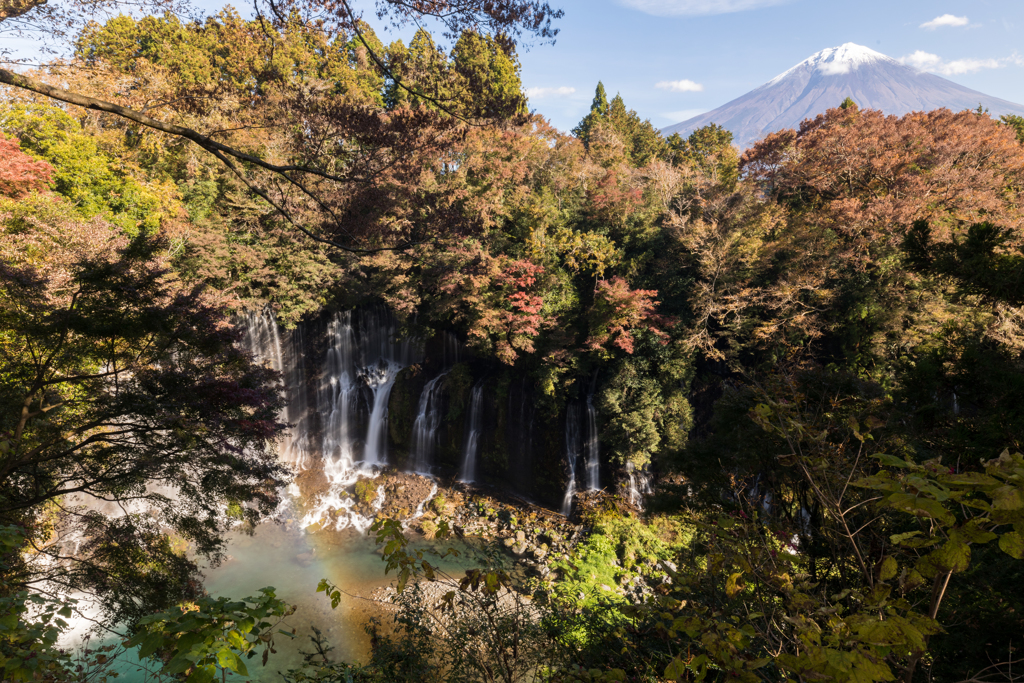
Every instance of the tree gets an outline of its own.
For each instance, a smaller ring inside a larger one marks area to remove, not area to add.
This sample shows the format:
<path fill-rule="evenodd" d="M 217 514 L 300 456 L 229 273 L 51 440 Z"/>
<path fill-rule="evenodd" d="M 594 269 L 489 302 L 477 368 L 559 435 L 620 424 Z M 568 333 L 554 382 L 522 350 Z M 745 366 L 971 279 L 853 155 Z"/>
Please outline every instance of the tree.
<path fill-rule="evenodd" d="M 718 186 L 727 190 L 733 189 L 738 178 L 738 168 L 739 156 L 732 144 L 733 138 L 732 133 L 716 124 L 712 123 L 694 131 L 685 140 L 677 133 L 673 133 L 666 141 L 666 156 L 674 165 L 681 166 L 688 165 L 700 174 L 703 182 Z"/>
<path fill-rule="evenodd" d="M 433 102 L 448 118 L 424 109 L 387 114 L 370 110 L 335 93 L 324 93 L 292 81 L 276 92 L 274 112 L 261 121 L 250 119 L 244 127 L 280 126 L 282 119 L 294 124 L 292 130 L 306 132 L 286 140 L 286 147 L 270 153 L 224 142 L 190 127 L 161 120 L 132 107 L 56 87 L 27 75 L 0 69 L 0 83 L 83 108 L 101 111 L 139 126 L 188 140 L 213 155 L 296 230 L 336 248 L 355 250 L 400 247 L 421 237 L 389 233 L 378 223 L 369 244 L 363 235 L 353 234 L 350 227 L 367 211 L 370 224 L 378 217 L 371 208 L 380 205 L 377 195 L 398 176 L 415 177 L 425 158 L 434 157 L 451 145 L 464 121 L 438 101 Z M 436 18 L 445 28 L 447 38 L 454 40 L 466 31 L 505 36 L 506 48 L 525 35 L 551 40 L 558 33 L 550 24 L 562 14 L 539 0 L 474 1 L 466 3 L 383 0 L 376 9 L 380 19 L 398 24 L 425 17 Z M 350 34 L 360 45 L 355 51 L 382 73 L 387 70 L 384 52 L 368 38 L 365 26 L 344 0 L 330 6 L 299 0 L 264 4 L 257 0 L 254 8 L 259 19 L 246 28 L 250 36 L 274 54 L 279 32 L 291 25 L 313 27 L 330 41 Z M 71 4 L 52 5 L 30 2 L 16 13 L 18 20 L 36 18 L 55 32 L 62 26 L 59 10 L 97 9 L 85 2 L 81 7 Z M 263 94 L 266 74 L 260 74 L 248 91 Z M 474 113 L 491 114 L 508 108 L 478 109 Z M 0 31 L 14 15 L 0 16 Z M 103 10 L 117 1 L 98 3 Z M 390 73 L 398 88 L 406 87 Z"/>
<path fill-rule="evenodd" d="M 596 86 L 595 95 L 588 113 L 575 128 L 572 129 L 572 134 L 582 141 L 585 145 L 589 145 L 590 135 L 592 129 L 596 122 L 602 119 L 608 115 L 609 105 L 605 88 L 600 80 Z"/>
<path fill-rule="evenodd" d="M 129 619 L 198 595 L 197 558 L 219 559 L 230 504 L 245 521 L 255 523 L 277 508 L 277 489 L 287 481 L 287 472 L 276 460 L 275 441 L 284 427 L 277 419 L 282 403 L 273 372 L 256 364 L 238 345 L 239 333 L 229 324 L 222 306 L 200 288 L 185 288 L 169 274 L 163 254 L 167 244 L 159 237 L 142 233 L 130 239 L 100 219 L 82 223 L 65 203 L 52 195 L 33 195 L 18 202 L 5 200 L 0 212 L 0 523 L 21 526 L 31 550 L 4 579 L 18 589 L 35 588 L 42 583 L 96 593 L 112 619 Z"/>
<path fill-rule="evenodd" d="M 648 120 L 641 120 L 635 111 L 627 109 L 619 94 L 608 103 L 603 84 L 599 82 L 590 111 L 571 132 L 589 148 L 594 134 L 594 128 L 602 123 L 609 125 L 625 142 L 629 159 L 634 166 L 640 167 L 645 165 L 653 158 L 663 154 L 664 142 L 659 133 Z"/>
<path fill-rule="evenodd" d="M 83 132 L 79 123 L 57 107 L 46 105 L 29 106 L 14 104 L 0 107 L 0 129 L 17 136 L 23 150 L 51 163 L 50 185 L 54 192 L 64 196 L 75 206 L 82 217 L 87 219 L 100 216 L 121 227 L 130 235 L 139 231 L 156 232 L 165 218 L 173 218 L 178 209 L 168 197 L 169 188 L 156 182 L 147 187 L 125 172 L 125 165 L 105 154 L 96 138 Z"/>
<path fill-rule="evenodd" d="M 937 331 L 949 317 L 970 313 L 965 301 L 944 297 L 939 282 L 923 280 L 903 266 L 902 252 L 907 233 L 916 220 L 928 220 L 935 244 L 962 240 L 969 226 L 997 214 L 1011 249 L 1021 238 L 1022 217 L 1016 197 L 1024 179 L 1024 156 L 1008 128 L 975 113 L 940 110 L 897 117 L 870 110 L 835 109 L 803 123 L 799 131 L 783 131 L 768 136 L 743 154 L 739 170 L 771 201 L 763 205 L 755 194 L 742 201 L 724 202 L 721 218 L 695 204 L 699 211 L 679 220 L 686 225 L 680 237 L 698 250 L 726 249 L 710 259 L 720 264 L 732 259 L 730 267 L 709 269 L 707 284 L 714 287 L 718 310 L 710 324 L 738 331 L 720 337 L 718 349 L 758 349 L 756 357 L 769 366 L 793 350 L 827 362 L 841 358 L 875 378 L 891 371 L 893 361 Z M 712 216 L 719 228 L 732 227 L 711 239 Z"/>
<path fill-rule="evenodd" d="M 53 175 L 53 166 L 43 161 L 36 161 L 22 151 L 17 140 L 12 140 L 5 137 L 0 132 L 0 153 L 4 161 L 0 164 L 0 196 L 18 199 L 34 191 L 40 191 L 47 188 Z"/>
<path fill-rule="evenodd" d="M 1018 115 L 1010 114 L 1008 115 L 1000 116 L 1000 121 L 1013 129 L 1016 135 L 1018 142 L 1024 143 L 1024 117 Z"/>
<path fill-rule="evenodd" d="M 459 86 L 462 104 L 459 109 L 463 116 L 470 119 L 508 119 L 526 113 L 526 101 L 523 94 L 519 72 L 520 66 L 511 42 L 498 37 L 481 35 L 473 31 L 466 31 L 459 38 L 452 51 L 452 63 L 454 70 L 461 78 Z"/>

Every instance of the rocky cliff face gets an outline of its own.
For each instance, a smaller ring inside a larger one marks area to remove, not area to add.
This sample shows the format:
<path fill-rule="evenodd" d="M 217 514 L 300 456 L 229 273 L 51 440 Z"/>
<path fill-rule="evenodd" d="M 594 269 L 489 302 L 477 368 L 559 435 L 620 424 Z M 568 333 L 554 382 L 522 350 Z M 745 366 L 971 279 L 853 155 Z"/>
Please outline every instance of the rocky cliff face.
<path fill-rule="evenodd" d="M 768 133 L 788 128 L 798 128 L 801 122 L 840 104 L 849 96 L 861 107 L 881 110 L 887 114 L 902 115 L 911 112 L 947 108 L 956 111 L 984 106 L 994 116 L 1005 114 L 1024 115 L 1024 106 L 985 95 L 932 74 L 919 72 L 869 48 L 849 43 L 821 51 L 758 88 L 714 110 L 661 130 L 666 137 L 677 132 L 684 136 L 701 127 L 715 123 L 731 131 L 736 145 L 743 149 Z"/>
<path fill-rule="evenodd" d="M 336 513 L 348 499 L 340 495 L 369 471 L 386 466 L 436 477 L 455 478 L 470 470 L 476 484 L 488 484 L 558 510 L 568 489 L 587 490 L 582 464 L 574 485 L 570 485 L 565 433 L 589 430 L 595 442 L 599 425 L 596 415 L 587 423 L 581 410 L 539 410 L 537 390 L 526 377 L 509 367 L 475 358 L 450 334 L 442 333 L 429 339 L 403 338 L 395 319 L 381 306 L 352 311 L 327 312 L 290 330 L 280 329 L 268 312 L 253 313 L 240 320 L 246 343 L 256 357 L 282 373 L 282 388 L 290 404 L 280 418 L 291 425 L 288 438 L 281 444 L 280 455 L 298 470 L 320 473 L 319 487 L 339 494 L 333 502 L 326 496 L 325 511 L 333 505 Z"/>

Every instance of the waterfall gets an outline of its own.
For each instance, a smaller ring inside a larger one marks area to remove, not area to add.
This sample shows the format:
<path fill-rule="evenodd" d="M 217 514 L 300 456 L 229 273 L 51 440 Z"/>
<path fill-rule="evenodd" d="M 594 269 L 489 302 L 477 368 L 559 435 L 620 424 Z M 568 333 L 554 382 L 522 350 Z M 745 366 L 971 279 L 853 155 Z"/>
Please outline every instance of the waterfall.
<path fill-rule="evenodd" d="M 413 463 L 414 471 L 421 474 L 429 474 L 433 463 L 433 459 L 436 443 L 436 433 L 442 419 L 442 400 L 441 391 L 443 387 L 442 381 L 447 374 L 447 370 L 424 385 L 418 405 L 417 416 L 414 421 L 412 438 L 413 442 Z"/>
<path fill-rule="evenodd" d="M 423 353 L 417 340 L 397 338 L 397 325 L 392 315 L 383 306 L 334 314 L 327 328 L 327 349 L 319 395 L 318 407 L 323 421 L 322 447 L 325 473 L 332 479 L 343 477 L 360 461 L 366 467 L 385 464 L 387 457 L 387 410 L 390 394 L 400 370 L 420 360 Z M 368 418 L 362 440 L 357 435 L 361 402 L 366 397 Z"/>
<path fill-rule="evenodd" d="M 456 336 L 446 331 L 441 333 L 442 343 L 442 365 L 446 368 L 451 368 L 459 362 L 461 344 Z"/>
<path fill-rule="evenodd" d="M 306 382 L 304 358 L 301 347 L 301 334 L 287 334 L 284 343 L 273 313 L 268 307 L 258 311 L 251 311 L 245 314 L 239 325 L 243 331 L 243 343 L 257 361 L 272 368 L 282 375 L 282 384 L 280 390 L 285 396 L 286 404 L 280 415 L 280 419 L 291 425 L 279 444 L 279 458 L 301 470 L 310 467 L 313 449 L 309 446 L 312 437 L 309 425 L 309 413 L 306 398 Z"/>
<path fill-rule="evenodd" d="M 578 460 L 583 447 L 580 431 L 580 425 L 579 404 L 572 403 L 567 406 L 566 412 L 565 433 L 566 457 L 569 465 L 568 483 L 561 507 L 561 513 L 567 516 L 571 513 L 573 500 L 576 490 L 576 472 Z"/>
<path fill-rule="evenodd" d="M 470 408 L 464 448 L 463 464 L 460 473 L 460 481 L 470 483 L 475 482 L 476 472 L 476 465 L 479 449 L 479 441 L 482 428 L 481 424 L 484 382 L 481 380 L 476 383 L 472 390 L 470 404 Z"/>
<path fill-rule="evenodd" d="M 402 366 L 381 357 L 375 364 L 360 368 L 359 376 L 370 390 L 372 396 L 371 407 L 362 462 L 368 466 L 385 464 L 387 459 L 387 422 L 389 397 L 395 381 Z"/>
<path fill-rule="evenodd" d="M 423 515 L 425 506 L 435 497 L 438 491 L 437 483 L 433 483 L 430 491 L 424 500 L 419 503 L 413 514 L 407 521 L 411 521 L 420 517 Z"/>
<path fill-rule="evenodd" d="M 644 495 L 652 493 L 651 482 L 651 475 L 647 472 L 643 470 L 636 470 L 632 463 L 627 463 L 626 469 L 628 478 L 627 491 L 628 498 L 631 503 L 639 508 L 643 509 Z"/>
<path fill-rule="evenodd" d="M 408 339 L 396 340 L 398 330 L 393 317 L 385 307 L 376 307 L 362 312 L 358 375 L 371 391 L 371 407 L 364 448 L 363 461 L 366 465 L 380 465 L 386 462 L 388 400 L 395 381 L 400 370 L 422 359 L 422 350 L 417 340 Z"/>
<path fill-rule="evenodd" d="M 324 420 L 322 450 L 325 472 L 330 479 L 352 468 L 356 459 L 353 428 L 356 416 L 355 410 L 360 389 L 355 372 L 355 361 L 356 343 L 351 311 L 334 316 L 327 326 L 327 347 L 318 406 Z"/>
<path fill-rule="evenodd" d="M 599 444 L 596 409 L 593 404 L 593 394 L 589 394 L 586 400 L 586 438 L 584 443 L 586 459 L 586 473 L 588 491 L 596 491 L 600 489 L 600 475 Z"/>

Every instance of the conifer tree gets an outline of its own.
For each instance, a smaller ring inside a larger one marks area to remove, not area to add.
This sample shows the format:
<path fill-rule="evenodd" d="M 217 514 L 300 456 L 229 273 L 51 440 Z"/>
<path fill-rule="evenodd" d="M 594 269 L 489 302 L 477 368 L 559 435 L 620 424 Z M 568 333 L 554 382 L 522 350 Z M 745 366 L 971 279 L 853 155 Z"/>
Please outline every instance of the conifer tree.
<path fill-rule="evenodd" d="M 522 92 L 519 62 L 511 43 L 494 37 L 468 30 L 463 32 L 452 51 L 451 59 L 454 70 L 459 77 L 456 86 L 458 91 L 459 111 L 468 118 L 507 118 L 526 112 L 526 100 Z"/>
<path fill-rule="evenodd" d="M 609 109 L 609 105 L 603 84 L 600 80 L 597 85 L 594 98 L 589 112 L 571 132 L 587 146 L 589 143 L 590 133 L 595 123 L 608 115 Z"/>

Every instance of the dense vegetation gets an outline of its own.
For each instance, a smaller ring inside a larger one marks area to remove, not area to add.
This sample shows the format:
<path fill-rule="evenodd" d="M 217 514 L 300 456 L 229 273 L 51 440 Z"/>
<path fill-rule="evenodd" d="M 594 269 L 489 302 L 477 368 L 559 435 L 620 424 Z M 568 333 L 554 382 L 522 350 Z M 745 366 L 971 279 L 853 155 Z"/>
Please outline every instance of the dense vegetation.
<path fill-rule="evenodd" d="M 288 612 L 272 592 L 237 602 L 204 598 L 195 557 L 217 557 L 232 519 L 256 523 L 272 511 L 289 474 L 273 457 L 281 406 L 274 375 L 238 349 L 231 312 L 269 306 L 286 326 L 322 311 L 382 301 L 415 333 L 454 332 L 493 367 L 530 379 L 543 406 L 556 413 L 596 378 L 602 450 L 619 474 L 648 468 L 660 481 L 643 517 L 609 500 L 583 520 L 591 532 L 552 582 L 522 582 L 493 567 L 468 575 L 445 599 L 451 617 L 440 632 L 419 587 L 410 586 L 395 631 L 377 635 L 371 662 L 328 663 L 326 642 L 290 680 L 596 680 L 1009 681 L 1024 625 L 1024 443 L 1024 278 L 1024 153 L 1020 118 L 943 110 L 893 117 L 848 102 L 739 154 L 717 125 L 666 139 L 599 83 L 590 113 L 567 135 L 530 110 L 521 88 L 515 42 L 500 22 L 551 36 L 529 3 L 512 3 L 511 14 L 482 25 L 454 22 L 447 52 L 426 30 L 385 46 L 366 23 L 310 22 L 300 6 L 279 5 L 272 20 L 246 20 L 229 8 L 201 22 L 184 23 L 171 13 L 83 25 L 70 58 L 9 86 L 0 102 L 0 547 L 0 665 L 9 679 L 80 680 L 53 647 L 69 591 L 99 595 L 108 620 L 128 622 L 142 655 L 160 657 L 167 673 L 201 681 L 244 666 L 241 655 L 270 654 L 270 628 Z M 384 519 L 376 528 L 403 583 L 434 571 L 428 559 L 407 547 L 398 524 Z M 104 107 L 87 109 L 42 96 L 47 82 L 202 134 L 190 139 Z"/>

